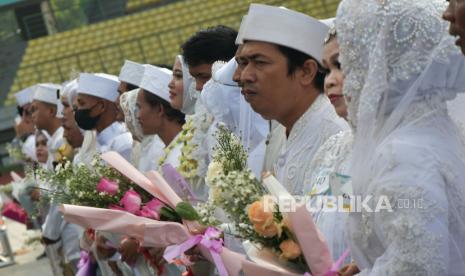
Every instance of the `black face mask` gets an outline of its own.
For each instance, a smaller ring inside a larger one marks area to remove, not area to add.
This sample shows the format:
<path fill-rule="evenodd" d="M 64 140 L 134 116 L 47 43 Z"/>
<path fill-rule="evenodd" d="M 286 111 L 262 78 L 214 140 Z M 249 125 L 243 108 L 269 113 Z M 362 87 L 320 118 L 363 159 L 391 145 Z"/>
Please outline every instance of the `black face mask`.
<path fill-rule="evenodd" d="M 95 129 L 97 122 L 99 121 L 100 115 L 99 115 L 95 117 L 91 117 L 90 114 L 91 110 L 97 105 L 94 105 L 93 107 L 86 109 L 78 109 L 74 111 L 74 114 L 75 120 L 77 124 L 81 129 L 86 130 L 90 130 Z"/>

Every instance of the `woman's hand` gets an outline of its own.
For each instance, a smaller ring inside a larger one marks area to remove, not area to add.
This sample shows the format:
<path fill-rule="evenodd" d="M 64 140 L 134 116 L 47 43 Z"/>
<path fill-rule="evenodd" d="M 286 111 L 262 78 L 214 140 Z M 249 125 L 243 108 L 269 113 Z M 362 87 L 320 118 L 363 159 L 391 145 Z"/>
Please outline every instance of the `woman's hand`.
<path fill-rule="evenodd" d="M 360 271 L 355 263 L 352 263 L 345 266 L 341 269 L 339 270 L 338 274 L 341 276 L 350 276 L 358 274 Z"/>
<path fill-rule="evenodd" d="M 125 238 L 121 241 L 119 251 L 122 257 L 122 261 L 127 263 L 128 265 L 133 266 L 136 262 L 139 255 L 139 251 L 140 245 L 139 241 L 133 238 Z"/>
<path fill-rule="evenodd" d="M 95 243 L 96 241 L 96 247 L 97 253 L 99 258 L 103 259 L 107 259 L 111 257 L 117 252 L 116 248 L 107 245 L 108 239 L 107 240 L 104 236 L 100 235 L 99 236 L 97 233 Z"/>

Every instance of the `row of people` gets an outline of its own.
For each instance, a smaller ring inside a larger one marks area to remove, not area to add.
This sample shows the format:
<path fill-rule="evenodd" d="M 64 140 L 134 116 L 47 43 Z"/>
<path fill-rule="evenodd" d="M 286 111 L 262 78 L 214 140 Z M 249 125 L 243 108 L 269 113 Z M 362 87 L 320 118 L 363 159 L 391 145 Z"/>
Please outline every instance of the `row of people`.
<path fill-rule="evenodd" d="M 184 175 L 198 199 L 205 201 L 210 195 L 204 179 L 217 141 L 214 135 L 220 123 L 237 134 L 248 151 L 248 165 L 258 178 L 263 171 L 271 171 L 290 193 L 297 196 L 349 195 L 354 198 L 386 198 L 393 210 L 377 212 L 366 210 L 350 212 L 315 212 L 311 215 L 327 241 L 333 259 L 338 260 L 349 247 L 352 261 L 339 274 L 388 275 L 456 275 L 465 268 L 464 247 L 461 237 L 465 232 L 463 200 L 465 196 L 464 186 L 465 152 L 463 133 L 458 125 L 463 118 L 457 117 L 454 106 L 460 105 L 465 61 L 447 30 L 447 23 L 441 20 L 441 15 L 452 22 L 452 32 L 459 34 L 460 20 L 453 17 L 461 7 L 459 1 L 452 0 L 448 10 L 442 1 L 370 0 L 343 0 L 339 6 L 336 20 L 322 21 L 291 10 L 252 3 L 237 32 L 223 25 L 199 31 L 181 45 L 182 53 L 176 57 L 172 69 L 126 61 L 119 77 L 98 73 L 80 73 L 78 77 L 62 87 L 40 83 L 33 89 L 31 116 L 36 128 L 48 134 L 48 157 L 46 165 L 52 171 L 57 154 L 64 151 L 64 137 L 77 152 L 72 162 L 91 165 L 91 158 L 97 152 L 116 151 L 143 172 L 159 169 L 169 163 Z M 110 246 L 107 241 L 115 238 L 99 232 L 93 245 L 81 231 L 64 220 L 51 202 L 42 229 L 52 263 L 59 271 L 57 248 L 71 242 L 78 251 L 74 237 L 82 235 L 81 244 L 99 260 L 100 272 L 121 274 L 156 273 L 162 264 L 159 249 L 153 249 L 153 263 L 144 263 L 138 253 L 138 241 L 133 238 L 116 237 L 117 246 Z M 198 262 L 193 274 L 203 275 L 214 273 L 208 264 Z M 179 275 L 184 268 L 170 263 L 164 266 L 168 274 Z M 397 204 L 405 200 L 422 203 L 421 208 L 404 208 Z M 224 246 L 241 251 L 240 241 L 231 237 Z"/>

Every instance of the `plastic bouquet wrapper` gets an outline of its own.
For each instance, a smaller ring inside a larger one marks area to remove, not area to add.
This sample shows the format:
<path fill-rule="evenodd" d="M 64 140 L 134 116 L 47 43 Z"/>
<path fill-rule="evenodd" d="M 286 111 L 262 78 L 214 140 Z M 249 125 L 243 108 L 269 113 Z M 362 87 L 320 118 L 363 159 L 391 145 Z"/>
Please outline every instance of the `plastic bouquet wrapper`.
<path fill-rule="evenodd" d="M 226 127 L 219 125 L 217 135 L 217 145 L 214 149 L 213 160 L 210 164 L 207 173 L 206 181 L 210 188 L 209 206 L 221 208 L 228 218 L 233 226 L 235 235 L 251 242 L 253 246 L 248 247 L 249 258 L 266 267 L 282 267 L 281 271 L 300 274 L 311 271 L 314 275 L 323 275 L 330 270 L 332 262 L 327 245 L 317 230 L 310 214 L 303 209 L 291 214 L 284 213 L 286 207 L 281 205 L 281 199 L 291 202 L 295 200 L 280 183 L 269 174 L 263 177 L 263 183 L 255 176 L 247 164 L 247 153 L 239 138 Z M 310 247 L 313 251 L 308 251 Z"/>
<path fill-rule="evenodd" d="M 152 171 L 148 172 L 146 176 L 139 171 L 131 164 L 120 155 L 118 153 L 110 151 L 101 155 L 102 160 L 106 161 L 109 165 L 121 173 L 156 198 L 157 198 L 174 208 L 182 200 L 167 183 L 163 178 L 158 172 Z"/>
<path fill-rule="evenodd" d="M 101 231 L 110 232 L 123 235 L 131 236 L 141 241 L 142 246 L 153 247 L 165 247 L 172 244 L 180 243 L 188 239 L 189 235 L 188 231 L 183 225 L 174 222 L 160 221 L 134 215 L 125 211 L 72 205 L 65 204 L 60 206 L 60 210 L 63 214 L 65 220 L 71 223 L 77 224 L 87 229 L 89 228 Z"/>
<path fill-rule="evenodd" d="M 297 241 L 310 271 L 305 273 L 304 275 L 327 276 L 338 275 L 337 272 L 344 260 L 349 255 L 347 249 L 337 262 L 333 263 L 326 241 L 317 228 L 310 213 L 307 210 L 305 205 L 300 205 L 295 207 L 295 212 L 291 212 L 284 214 L 290 222 L 290 226 L 294 232 Z M 291 264 L 284 261 L 273 252 L 266 248 L 259 248 L 254 245 L 246 245 L 245 246 L 247 254 L 251 261 L 246 260 L 242 262 L 242 268 L 246 276 L 247 275 L 302 275 L 300 271 Z M 290 199 L 292 197 L 282 185 L 270 174 L 264 175 L 263 182 L 268 191 L 275 197 L 286 197 Z"/>
<path fill-rule="evenodd" d="M 145 222 L 141 225 L 136 227 L 135 231 L 128 231 L 128 235 L 140 240 L 143 246 L 160 247 L 166 247 L 172 245 L 166 249 L 164 256 L 168 262 L 172 262 L 176 258 L 182 256 L 184 252 L 195 246 L 198 246 L 203 256 L 216 265 L 221 276 L 234 275 L 238 275 L 241 268 L 241 261 L 245 259 L 243 255 L 233 252 L 228 249 L 223 247 L 220 232 L 216 228 L 210 227 L 202 234 L 202 226 L 195 220 L 199 219 L 198 215 L 192 215 L 189 211 L 190 205 L 184 202 L 159 173 L 155 171 L 149 171 L 145 175 L 140 172 L 116 152 L 108 152 L 102 155 L 103 160 L 155 197 L 160 199 L 180 213 L 183 220 L 183 224 L 174 222 Z M 180 178 L 177 173 L 168 177 L 171 178 Z M 133 235 L 138 231 L 138 236 Z M 191 233 L 200 233 L 195 235 Z M 140 228 L 144 230 L 137 230 Z"/>

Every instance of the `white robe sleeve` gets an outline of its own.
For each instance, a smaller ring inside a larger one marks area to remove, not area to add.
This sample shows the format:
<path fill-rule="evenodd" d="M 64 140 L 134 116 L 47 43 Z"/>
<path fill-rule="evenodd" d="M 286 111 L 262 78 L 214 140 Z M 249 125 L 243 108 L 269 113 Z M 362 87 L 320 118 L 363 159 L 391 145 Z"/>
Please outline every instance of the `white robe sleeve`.
<path fill-rule="evenodd" d="M 110 148 L 112 150 L 117 152 L 124 158 L 128 161 L 130 162 L 131 160 L 132 146 L 133 142 L 131 134 L 128 132 L 124 132 L 126 133 L 121 134 L 115 139 Z"/>

